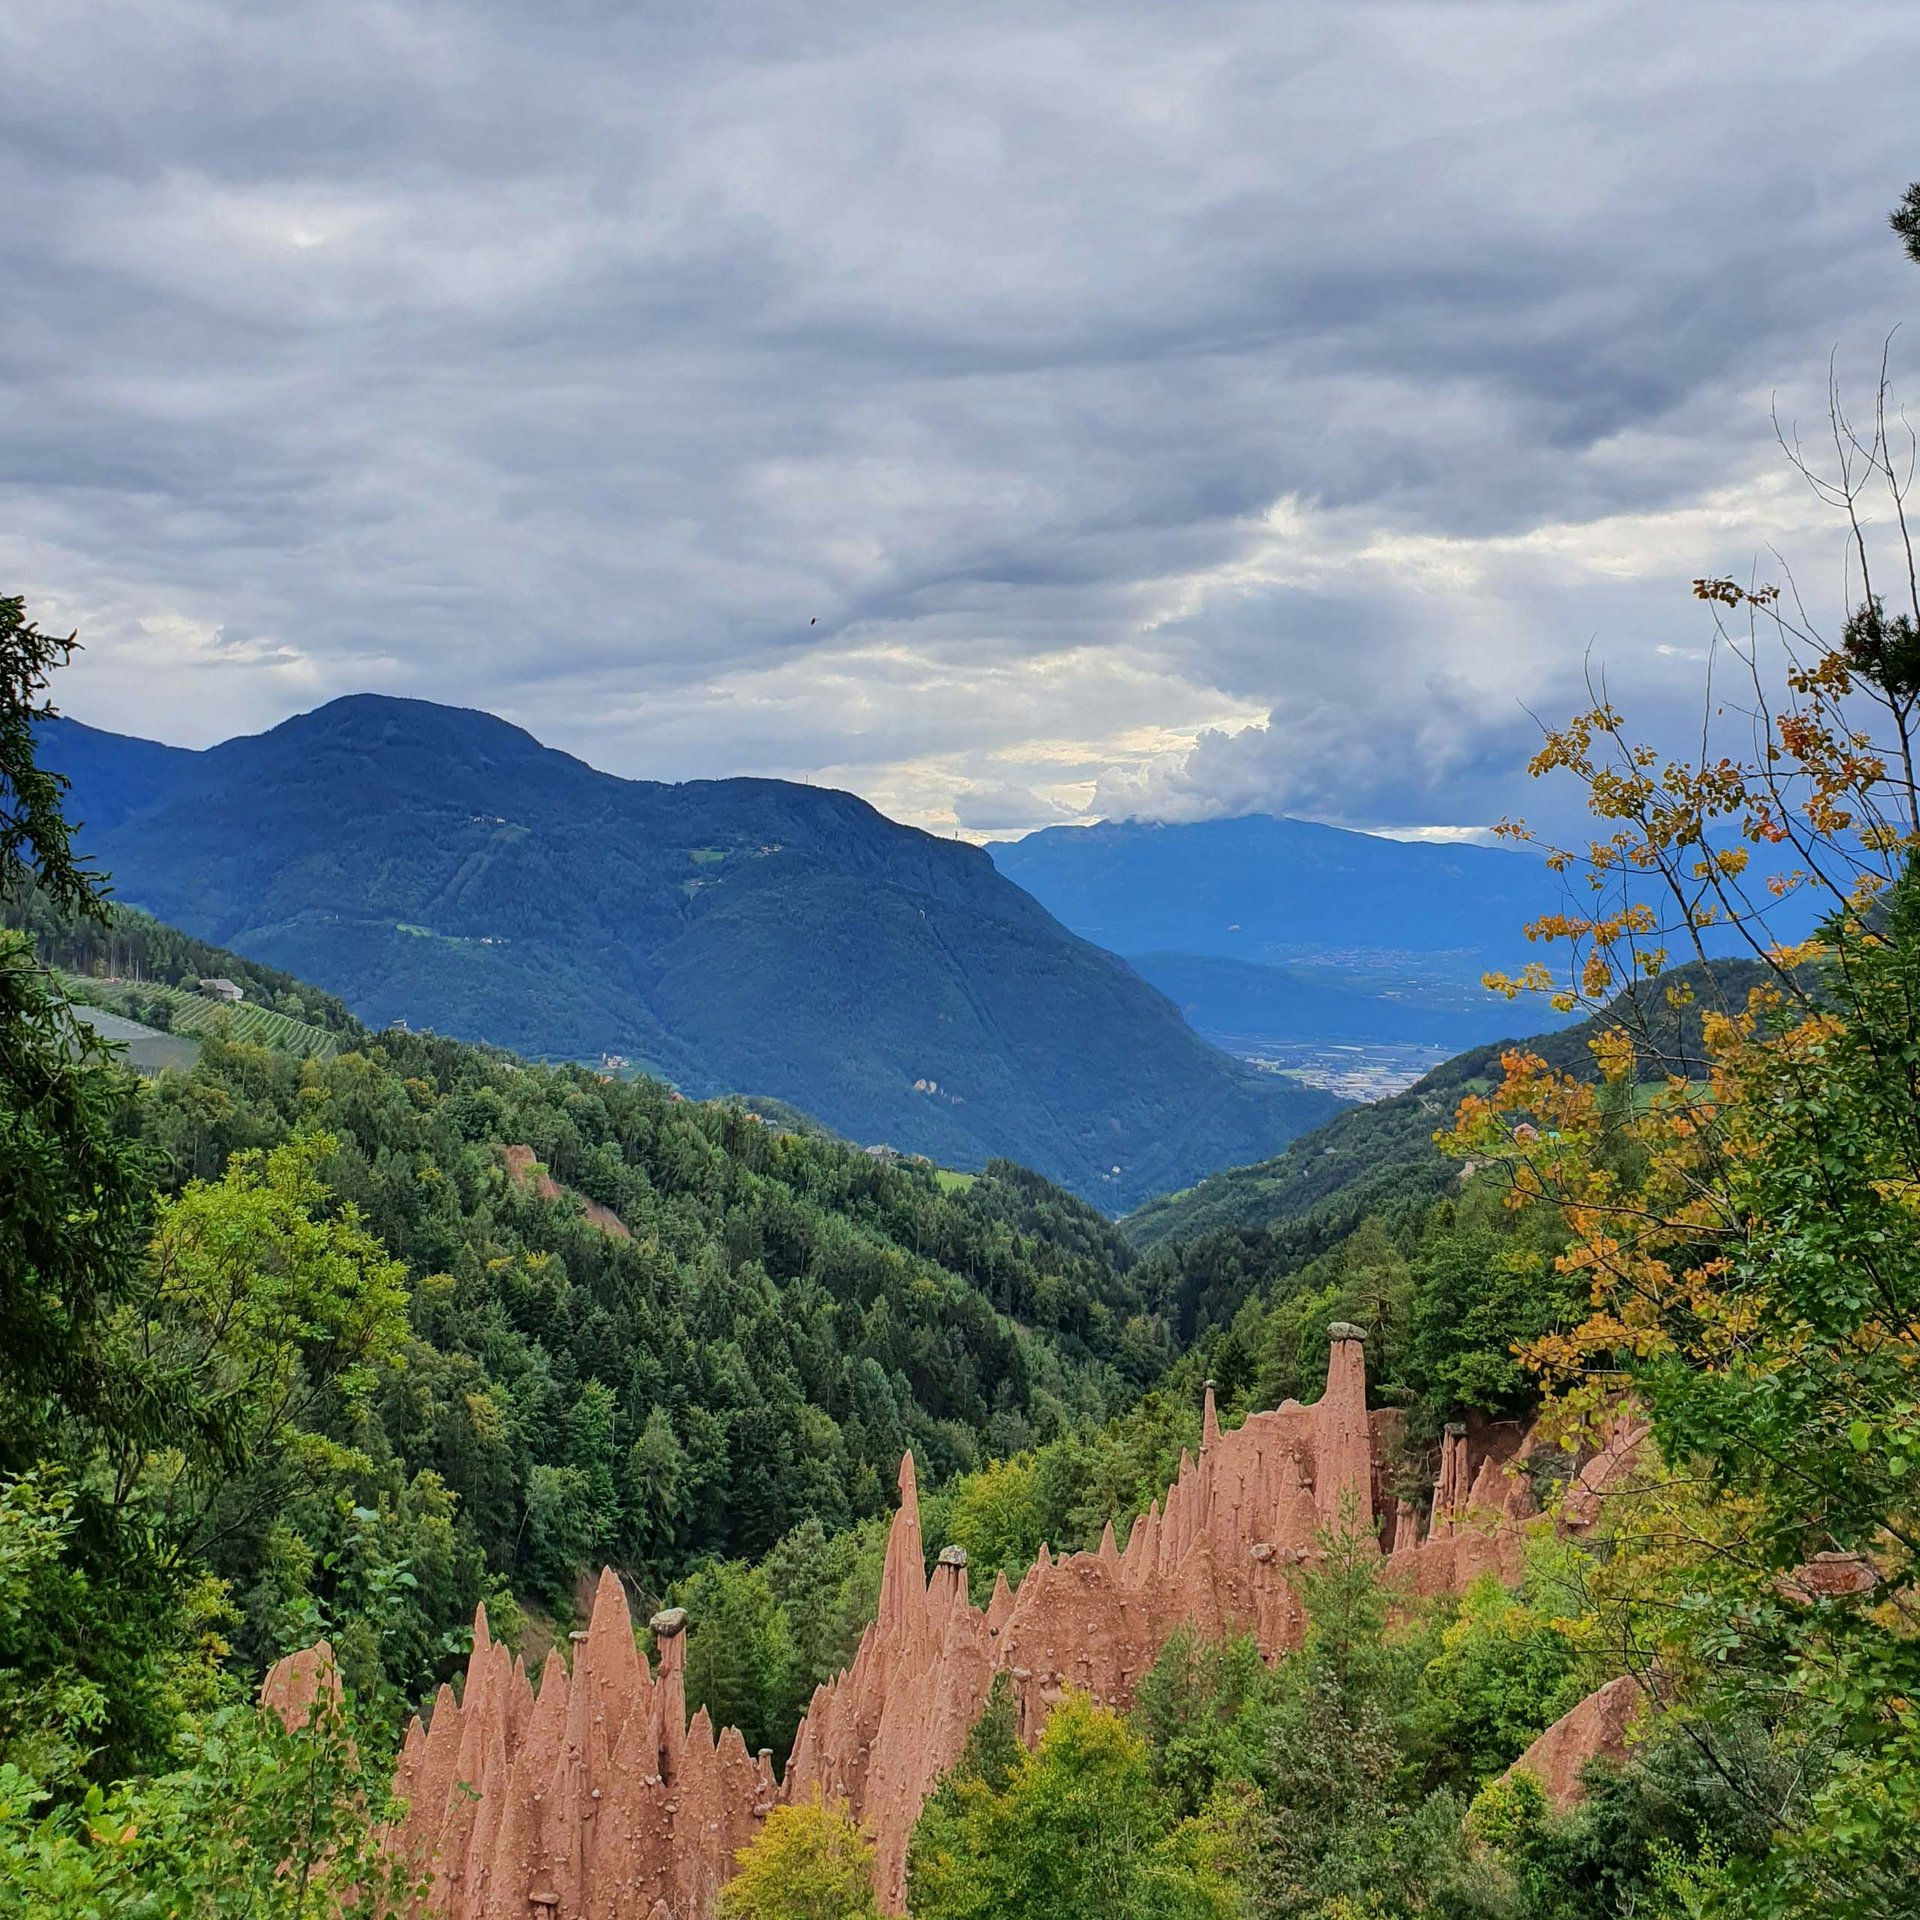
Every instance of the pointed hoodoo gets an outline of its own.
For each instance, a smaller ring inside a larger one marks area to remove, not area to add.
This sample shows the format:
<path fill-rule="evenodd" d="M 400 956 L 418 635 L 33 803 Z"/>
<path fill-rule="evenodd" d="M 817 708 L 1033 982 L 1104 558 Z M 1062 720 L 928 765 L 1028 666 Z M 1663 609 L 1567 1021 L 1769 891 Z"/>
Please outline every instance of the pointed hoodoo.
<path fill-rule="evenodd" d="M 927 1591 L 913 1454 L 909 1451 L 903 1457 L 899 1474 L 900 1504 L 891 1526 L 886 1551 L 878 1615 L 882 1630 L 907 1631 L 925 1612 Z"/>
<path fill-rule="evenodd" d="M 1495 1456 L 1489 1454 L 1482 1462 L 1467 1490 L 1466 1507 L 1499 1511 L 1506 1497 L 1507 1487 L 1502 1466 Z"/>
<path fill-rule="evenodd" d="M 1366 1409 L 1365 1331 L 1350 1322 L 1333 1322 L 1329 1328 L 1330 1345 L 1326 1391 L 1315 1409 L 1316 1504 L 1323 1523 L 1339 1523 L 1350 1499 L 1354 1524 L 1363 1531 L 1372 1531 L 1372 1446 Z"/>
<path fill-rule="evenodd" d="M 341 1696 L 341 1680 L 332 1644 L 324 1639 L 311 1646 L 279 1658 L 264 1679 L 259 1695 L 262 1706 L 275 1712 L 290 1730 L 302 1729 L 320 1701 L 336 1706 Z"/>
<path fill-rule="evenodd" d="M 1171 1555 L 1176 1564 L 1183 1559 L 1193 1544 L 1197 1529 L 1197 1502 L 1194 1492 L 1196 1469 L 1190 1453 L 1183 1446 L 1176 1479 L 1167 1496 L 1167 1517 L 1171 1523 L 1172 1541 Z"/>
<path fill-rule="evenodd" d="M 1156 1499 L 1150 1503 L 1147 1518 L 1147 1525 L 1142 1544 L 1142 1552 L 1149 1574 L 1157 1574 L 1163 1571 L 1167 1552 L 1160 1500 Z"/>
<path fill-rule="evenodd" d="M 994 1589 L 987 1610 L 987 1621 L 990 1631 L 995 1632 L 1004 1626 L 1013 1609 L 1013 1595 L 1008 1585 L 1004 1569 L 996 1572 Z"/>
<path fill-rule="evenodd" d="M 706 1909 L 756 1825 L 780 1803 L 832 1797 L 878 1833 L 881 1895 L 899 1910 L 906 1845 L 922 1792 L 955 1757 L 996 1669 L 1012 1678 L 1022 1735 L 1037 1738 L 1051 1700 L 1079 1685 L 1123 1705 L 1171 1622 L 1185 1618 L 1209 1632 L 1252 1630 L 1269 1654 L 1298 1644 L 1305 1620 L 1285 1570 L 1311 1552 L 1316 1526 L 1371 1504 L 1373 1420 L 1366 1412 L 1365 1353 L 1358 1328 L 1334 1326 L 1324 1400 L 1254 1416 L 1227 1446 L 1214 1396 L 1206 1397 L 1200 1461 L 1183 1454 L 1178 1482 L 1133 1523 L 1123 1554 L 1108 1526 L 1095 1554 L 1040 1552 L 1015 1592 L 996 1569 L 984 1617 L 968 1603 L 966 1556 L 949 1548 L 926 1580 L 913 1462 L 902 1462 L 900 1508 L 889 1531 L 880 1618 L 863 1637 L 851 1668 L 815 1690 L 779 1786 L 767 1751 L 751 1758 L 737 1728 L 715 1729 L 706 1711 L 686 1720 L 686 1613 L 676 1608 L 652 1618 L 659 1679 L 634 1645 L 624 1590 L 604 1575 L 569 1674 L 557 1654 L 548 1659 L 537 1699 L 521 1666 L 478 1619 L 465 1694 L 443 1689 L 429 1725 L 410 1727 L 397 1785 L 412 1808 L 403 1831 L 409 1866 L 434 1876 L 430 1920 L 661 1920 Z M 1421 1557 L 1417 1518 L 1402 1502 L 1388 1537 L 1417 1590 L 1433 1591 L 1518 1562 L 1518 1534 L 1438 1540 L 1439 1553 Z M 1522 1500 L 1487 1454 L 1456 1430 L 1443 1447 L 1435 1531 L 1464 1505 Z M 1604 1476 L 1582 1475 L 1597 1496 Z"/>
<path fill-rule="evenodd" d="M 1272 1525 L 1274 1543 L 1294 1549 L 1304 1549 L 1312 1546 L 1323 1517 L 1302 1475 L 1302 1463 L 1298 1454 L 1290 1446 L 1282 1451 L 1278 1463 L 1276 1508 Z"/>
<path fill-rule="evenodd" d="M 597 1584 L 587 1629 L 570 1635 L 574 1647 L 567 1749 L 597 1779 L 604 1773 L 630 1712 L 641 1699 L 645 1667 L 636 1649 L 624 1586 L 611 1568 L 603 1568 Z"/>
<path fill-rule="evenodd" d="M 1214 1382 L 1209 1378 L 1204 1385 L 1202 1453 L 1212 1448 L 1221 1438 L 1217 1415 Z"/>

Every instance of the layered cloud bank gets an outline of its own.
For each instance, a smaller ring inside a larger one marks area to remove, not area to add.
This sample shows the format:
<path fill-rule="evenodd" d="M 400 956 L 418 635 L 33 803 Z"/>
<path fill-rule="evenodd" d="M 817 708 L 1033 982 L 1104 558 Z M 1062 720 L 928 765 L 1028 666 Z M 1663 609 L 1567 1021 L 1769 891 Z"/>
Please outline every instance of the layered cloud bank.
<path fill-rule="evenodd" d="M 1839 601 L 1834 531 L 1781 466 L 1768 408 L 1817 421 L 1830 349 L 1862 383 L 1917 285 L 1883 225 L 1913 166 L 1903 81 L 1920 53 L 1920 19 L 1898 4 L 1336 4 L 974 8 L 817 6 L 665 21 L 590 3 L 559 10 L 185 0 L 90 9 L 24 0 L 0 39 L 15 85 L 0 148 L 12 324 L 1 357 L 0 557 L 6 581 L 91 642 L 66 696 L 81 718 L 198 744 L 361 687 L 490 707 L 613 771 L 662 777 L 758 771 L 834 781 L 913 821 L 991 835 L 1101 812 L 1187 819 L 1263 807 L 1396 830 L 1476 826 L 1521 801 L 1514 766 L 1595 658 L 1622 692 L 1676 721 L 1697 709 L 1706 625 L 1686 581 L 1791 555 L 1821 612 Z"/>

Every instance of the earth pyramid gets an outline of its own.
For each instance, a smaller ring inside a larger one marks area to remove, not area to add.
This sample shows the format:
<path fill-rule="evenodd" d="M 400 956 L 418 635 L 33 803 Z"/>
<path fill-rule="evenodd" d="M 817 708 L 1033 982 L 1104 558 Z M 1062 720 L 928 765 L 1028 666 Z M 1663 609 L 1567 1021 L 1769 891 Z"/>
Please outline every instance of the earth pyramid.
<path fill-rule="evenodd" d="M 1386 1569 L 1418 1593 L 1457 1591 L 1485 1572 L 1518 1578 L 1522 1523 L 1535 1511 L 1518 1428 L 1449 1429 L 1426 1527 L 1408 1502 L 1386 1503 L 1380 1467 L 1396 1414 L 1367 1411 L 1364 1341 L 1357 1327 L 1334 1325 L 1325 1395 L 1311 1406 L 1291 1401 L 1222 1433 L 1208 1386 L 1201 1449 L 1119 1546 L 1110 1525 L 1096 1550 L 1055 1558 L 1044 1545 L 1016 1589 L 999 1576 L 984 1609 L 971 1603 L 965 1552 L 949 1547 L 926 1572 L 912 1455 L 903 1459 L 877 1614 L 848 1669 L 817 1689 L 778 1783 L 767 1750 L 751 1756 L 736 1729 L 714 1730 L 704 1709 L 686 1721 L 684 1613 L 654 1616 L 657 1669 L 638 1650 L 623 1586 L 611 1569 L 601 1574 L 587 1630 L 573 1634 L 572 1666 L 552 1652 L 537 1681 L 491 1636 L 481 1609 L 463 1688 L 442 1687 L 427 1719 L 409 1727 L 395 1785 L 409 1810 L 393 1841 L 432 1876 L 425 1912 L 454 1920 L 697 1920 L 773 1805 L 822 1798 L 851 1812 L 875 1837 L 877 1894 L 889 1911 L 904 1911 L 907 1838 L 930 1788 L 956 1760 L 997 1672 L 1010 1675 L 1023 1738 L 1035 1740 L 1052 1706 L 1071 1690 L 1123 1709 L 1170 1634 L 1184 1623 L 1209 1636 L 1251 1632 L 1269 1659 L 1298 1646 L 1305 1624 L 1289 1570 L 1314 1553 L 1321 1528 L 1350 1523 L 1380 1538 Z M 289 1692 L 287 1676 L 268 1676 L 268 1698 Z"/>

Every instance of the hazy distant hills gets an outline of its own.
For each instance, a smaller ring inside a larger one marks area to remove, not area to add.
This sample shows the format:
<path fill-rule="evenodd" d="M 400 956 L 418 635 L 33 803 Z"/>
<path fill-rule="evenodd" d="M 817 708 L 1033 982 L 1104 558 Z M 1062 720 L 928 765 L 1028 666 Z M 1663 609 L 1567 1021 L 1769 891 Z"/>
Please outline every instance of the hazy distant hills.
<path fill-rule="evenodd" d="M 1518 939 L 1523 921 L 1560 897 L 1558 885 L 1533 856 L 1505 849 L 1399 841 L 1287 818 L 1254 815 L 1186 824 L 1111 821 L 1088 827 L 1053 827 L 992 849 L 996 864 L 1070 926 L 1118 953 L 1180 952 L 1249 961 L 1283 960 L 1306 942 L 1325 948 L 1477 949 Z"/>
<path fill-rule="evenodd" d="M 1508 1014 L 1477 986 L 1484 970 L 1522 958 L 1524 923 L 1563 903 L 1561 884 L 1531 855 L 1504 849 L 1402 842 L 1287 818 L 1257 815 L 1189 824 L 1116 821 L 1085 828 L 1051 828 L 992 849 L 997 866 L 1077 933 L 1133 960 L 1139 970 L 1178 1002 L 1199 1030 L 1251 1046 L 1265 1039 L 1371 1041 L 1457 1047 L 1500 1035 Z"/>
<path fill-rule="evenodd" d="M 1069 932 L 977 850 L 895 824 L 852 795 L 776 781 L 634 782 L 600 773 L 492 716 L 420 702 L 357 695 L 204 752 L 185 752 L 57 721 L 45 731 L 44 758 L 72 779 L 82 840 L 130 905 L 338 993 L 370 1024 L 404 1020 L 554 1058 L 620 1053 L 700 1093 L 736 1091 L 790 1101 L 850 1136 L 970 1167 L 1004 1154 L 1118 1210 L 1226 1165 L 1263 1158 L 1335 1109 L 1329 1097 L 1241 1066 L 1199 1040 L 1170 1002 L 1115 957 Z"/>

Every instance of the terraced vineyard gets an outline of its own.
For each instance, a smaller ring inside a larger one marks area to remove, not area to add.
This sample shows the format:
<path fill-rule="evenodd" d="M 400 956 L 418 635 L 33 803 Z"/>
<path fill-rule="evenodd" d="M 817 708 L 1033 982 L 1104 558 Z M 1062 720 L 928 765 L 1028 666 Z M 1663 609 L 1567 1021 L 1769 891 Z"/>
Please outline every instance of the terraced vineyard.
<path fill-rule="evenodd" d="M 269 1047 L 304 1058 L 329 1059 L 339 1052 L 338 1035 L 266 1007 L 248 1002 L 230 1003 L 216 1001 L 192 989 L 155 983 L 105 979 L 62 972 L 58 977 L 71 999 L 138 1019 L 157 1003 L 165 1003 L 170 1013 L 169 1031 L 197 1037 L 212 1036 Z"/>

